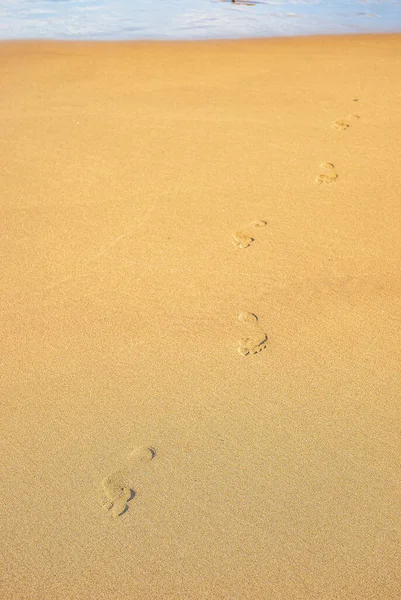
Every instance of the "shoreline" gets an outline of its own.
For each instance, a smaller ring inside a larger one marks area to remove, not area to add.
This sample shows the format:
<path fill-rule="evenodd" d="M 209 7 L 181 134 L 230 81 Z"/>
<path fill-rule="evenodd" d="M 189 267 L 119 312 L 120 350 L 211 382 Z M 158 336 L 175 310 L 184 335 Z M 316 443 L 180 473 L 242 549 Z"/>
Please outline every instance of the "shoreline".
<path fill-rule="evenodd" d="M 291 41 L 326 39 L 370 38 L 375 37 L 379 38 L 396 37 L 401 36 L 401 31 L 395 31 L 393 32 L 383 32 L 323 34 L 306 34 L 302 35 L 254 37 L 228 38 L 182 39 L 175 39 L 171 40 L 163 39 L 120 39 L 116 40 L 90 39 L 69 39 L 47 38 L 28 38 L 0 39 L 0 44 L 48 43 L 61 44 L 82 44 L 95 45 L 100 44 L 111 45 L 154 44 L 158 45 L 181 44 L 186 44 L 190 45 L 214 43 L 245 43 L 274 41 L 274 42 L 282 40 Z"/>

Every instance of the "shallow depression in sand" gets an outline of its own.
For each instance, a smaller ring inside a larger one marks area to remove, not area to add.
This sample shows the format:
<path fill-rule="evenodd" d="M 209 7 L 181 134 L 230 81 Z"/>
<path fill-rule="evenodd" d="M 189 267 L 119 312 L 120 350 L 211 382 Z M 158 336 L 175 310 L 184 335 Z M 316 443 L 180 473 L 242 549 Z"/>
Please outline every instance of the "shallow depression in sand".
<path fill-rule="evenodd" d="M 260 352 L 266 348 L 268 336 L 267 335 L 259 324 L 259 319 L 254 313 L 248 312 L 242 312 L 238 315 L 238 319 L 244 326 L 244 330 L 246 333 L 246 337 L 239 338 L 238 347 L 238 351 L 242 356 L 246 356 Z"/>
<path fill-rule="evenodd" d="M 139 467 L 141 463 L 149 463 L 156 455 L 156 450 L 152 447 L 138 447 L 129 452 L 126 463 L 122 467 L 103 479 L 101 486 L 102 495 L 101 502 L 104 509 L 110 511 L 111 517 L 116 518 L 125 513 L 128 509 L 128 504 L 135 496 L 135 492 L 133 488 L 135 477 L 135 469 Z"/>

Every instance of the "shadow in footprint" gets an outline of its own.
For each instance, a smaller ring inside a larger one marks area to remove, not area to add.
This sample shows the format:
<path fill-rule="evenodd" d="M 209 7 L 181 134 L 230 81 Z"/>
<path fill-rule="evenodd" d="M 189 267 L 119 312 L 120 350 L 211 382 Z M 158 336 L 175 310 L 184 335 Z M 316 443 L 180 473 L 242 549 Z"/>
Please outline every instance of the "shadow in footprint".
<path fill-rule="evenodd" d="M 130 497 L 126 500 L 126 504 L 125 508 L 116 516 L 121 516 L 126 513 L 129 509 L 128 503 L 135 497 L 136 493 L 133 489 L 130 489 Z"/>

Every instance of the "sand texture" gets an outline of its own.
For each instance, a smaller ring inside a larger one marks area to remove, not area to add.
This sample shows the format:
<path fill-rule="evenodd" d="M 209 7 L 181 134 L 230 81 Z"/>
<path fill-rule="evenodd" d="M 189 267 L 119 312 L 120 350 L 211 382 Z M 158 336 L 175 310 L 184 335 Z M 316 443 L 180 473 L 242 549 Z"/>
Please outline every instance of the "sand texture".
<path fill-rule="evenodd" d="M 0 44 L 0 155 L 2 170 L 2 411 L 2 579 L 0 595 L 5 600 L 397 600 L 400 594 L 400 324 L 401 204 L 400 167 L 401 99 L 401 35 L 185 43 L 88 43 L 20 42 Z"/>

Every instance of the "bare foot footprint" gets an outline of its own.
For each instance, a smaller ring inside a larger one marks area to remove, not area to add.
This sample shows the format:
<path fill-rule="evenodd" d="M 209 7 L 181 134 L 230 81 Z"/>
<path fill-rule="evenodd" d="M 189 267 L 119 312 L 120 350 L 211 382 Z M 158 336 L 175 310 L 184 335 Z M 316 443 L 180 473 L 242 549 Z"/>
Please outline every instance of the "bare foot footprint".
<path fill-rule="evenodd" d="M 133 464 L 115 472 L 102 481 L 102 488 L 103 496 L 102 505 L 105 510 L 110 510 L 113 518 L 117 518 L 128 510 L 128 502 L 134 498 L 135 493 L 131 486 L 132 484 L 133 471 L 135 470 L 135 464 L 141 462 L 148 462 L 154 458 L 156 454 L 155 448 L 139 448 L 130 453 L 130 460 Z"/>
<path fill-rule="evenodd" d="M 325 183 L 331 183 L 337 179 L 338 175 L 333 164 L 328 162 L 324 163 L 321 163 L 321 167 L 328 173 L 318 175 L 316 178 L 316 182 L 320 184 Z"/>
<path fill-rule="evenodd" d="M 349 128 L 350 127 L 350 123 L 344 119 L 339 119 L 333 122 L 333 127 L 336 129 L 341 130 L 345 130 Z"/>
<path fill-rule="evenodd" d="M 244 232 L 238 232 L 232 235 L 233 240 L 232 243 L 242 249 L 248 247 L 255 240 L 248 233 Z"/>
<path fill-rule="evenodd" d="M 128 454 L 131 462 L 135 461 L 139 463 L 150 462 L 156 455 L 156 450 L 152 447 L 140 447 L 133 450 Z"/>
<path fill-rule="evenodd" d="M 247 326 L 250 336 L 239 340 L 239 344 L 238 351 L 242 356 L 246 356 L 250 354 L 255 354 L 266 348 L 268 338 L 262 329 L 258 322 L 258 318 L 255 314 L 248 312 L 238 314 L 238 319 Z"/>
<path fill-rule="evenodd" d="M 349 128 L 351 124 L 350 121 L 353 119 L 359 119 L 359 115 L 351 115 L 344 119 L 339 119 L 333 122 L 333 127 L 338 130 L 345 130 Z"/>
<path fill-rule="evenodd" d="M 233 237 L 232 243 L 241 249 L 246 248 L 255 240 L 245 229 L 243 230 L 232 234 L 232 239 Z M 248 224 L 247 228 L 251 227 L 255 228 L 259 228 L 267 226 L 267 221 L 261 220 L 256 220 Z"/>
<path fill-rule="evenodd" d="M 256 220 L 249 223 L 249 225 L 250 227 L 261 228 L 266 226 L 267 225 L 267 221 L 263 220 Z"/>
<path fill-rule="evenodd" d="M 103 503 L 103 508 L 106 510 L 111 510 L 111 514 L 113 518 L 116 518 L 125 512 L 128 508 L 128 501 L 135 495 L 128 483 L 129 475 L 126 471 L 122 470 L 114 473 L 102 481 L 102 487 L 106 499 Z"/>

